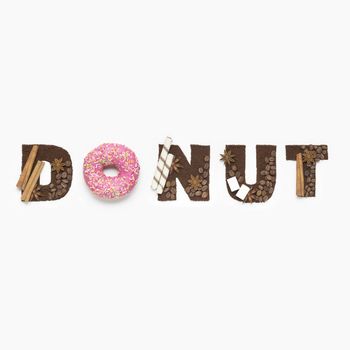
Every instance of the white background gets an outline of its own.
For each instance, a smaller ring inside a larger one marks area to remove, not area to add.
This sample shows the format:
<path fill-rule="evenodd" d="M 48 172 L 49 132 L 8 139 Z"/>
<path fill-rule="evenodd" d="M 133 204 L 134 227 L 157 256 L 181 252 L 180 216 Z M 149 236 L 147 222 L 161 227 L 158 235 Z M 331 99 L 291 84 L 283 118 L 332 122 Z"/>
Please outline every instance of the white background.
<path fill-rule="evenodd" d="M 349 38 L 349 1 L 192 1 L 25 1 L 3 0 L 0 4 L 1 227 L 0 240 L 0 350 L 150 349 L 213 350 L 350 349 L 350 311 L 348 189 L 349 166 L 348 137 L 350 63 Z M 178 202 L 159 203 L 149 188 L 157 157 L 157 146 L 168 134 L 188 153 L 190 143 L 211 144 L 211 201 L 206 203 L 191 203 L 180 188 Z M 23 204 L 15 187 L 20 172 L 22 143 L 44 143 L 62 146 L 70 152 L 74 165 L 73 185 L 67 197 L 57 202 Z M 84 183 L 81 170 L 84 156 L 103 141 L 124 143 L 136 152 L 142 167 L 139 184 L 128 198 L 118 203 L 104 203 L 93 197 Z M 226 193 L 223 164 L 218 159 L 226 144 L 246 144 L 248 153 L 248 180 L 255 181 L 255 144 L 274 144 L 278 145 L 278 176 L 275 194 L 266 205 L 241 205 Z M 285 161 L 285 144 L 328 143 L 330 160 L 319 163 L 317 169 L 317 198 L 300 200 L 295 197 L 295 163 Z"/>

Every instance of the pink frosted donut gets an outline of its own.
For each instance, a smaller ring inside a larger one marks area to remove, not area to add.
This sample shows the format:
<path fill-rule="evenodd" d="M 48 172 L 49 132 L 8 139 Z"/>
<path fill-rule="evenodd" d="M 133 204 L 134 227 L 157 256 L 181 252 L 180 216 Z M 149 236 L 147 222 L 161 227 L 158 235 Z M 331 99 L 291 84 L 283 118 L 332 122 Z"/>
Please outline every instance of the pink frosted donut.
<path fill-rule="evenodd" d="M 138 161 L 134 152 L 125 146 L 117 144 L 108 144 L 106 143 L 99 146 L 89 153 L 84 160 L 84 177 L 87 184 L 91 191 L 99 197 L 105 199 L 117 199 L 121 198 L 130 192 L 134 187 L 138 178 L 140 169 Z M 112 167 L 116 168 L 118 172 L 117 176 L 111 177 L 104 174 L 103 169 Z"/>

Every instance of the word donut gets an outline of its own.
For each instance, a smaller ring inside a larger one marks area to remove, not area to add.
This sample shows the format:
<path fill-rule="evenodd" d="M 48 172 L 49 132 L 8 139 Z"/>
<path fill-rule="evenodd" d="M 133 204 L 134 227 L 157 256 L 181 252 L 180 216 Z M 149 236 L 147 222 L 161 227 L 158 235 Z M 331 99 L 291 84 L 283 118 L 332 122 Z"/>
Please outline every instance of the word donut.
<path fill-rule="evenodd" d="M 99 146 L 89 153 L 84 160 L 84 178 L 88 186 L 93 193 L 99 197 L 105 199 L 118 199 L 123 197 L 129 193 L 134 187 L 138 179 L 140 168 L 138 161 L 134 152 L 125 146 L 118 144 L 113 144 L 107 143 Z M 113 177 L 105 175 L 103 170 L 107 168 L 116 168 L 118 175 Z"/>

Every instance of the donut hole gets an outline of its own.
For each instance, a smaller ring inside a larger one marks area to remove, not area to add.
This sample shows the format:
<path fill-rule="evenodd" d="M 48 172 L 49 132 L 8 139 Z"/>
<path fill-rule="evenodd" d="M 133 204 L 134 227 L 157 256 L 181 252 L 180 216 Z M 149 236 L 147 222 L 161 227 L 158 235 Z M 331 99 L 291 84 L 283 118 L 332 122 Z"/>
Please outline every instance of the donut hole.
<path fill-rule="evenodd" d="M 104 174 L 109 177 L 115 177 L 119 175 L 119 172 L 117 168 L 113 166 L 108 166 L 103 169 Z"/>

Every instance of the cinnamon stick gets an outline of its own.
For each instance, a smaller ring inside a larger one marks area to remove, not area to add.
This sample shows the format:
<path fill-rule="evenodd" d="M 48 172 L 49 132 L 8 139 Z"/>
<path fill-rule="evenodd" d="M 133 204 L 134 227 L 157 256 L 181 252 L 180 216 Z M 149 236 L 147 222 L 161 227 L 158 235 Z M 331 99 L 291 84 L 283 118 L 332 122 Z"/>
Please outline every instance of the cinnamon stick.
<path fill-rule="evenodd" d="M 24 190 L 22 194 L 21 200 L 25 202 L 29 202 L 32 193 L 36 185 L 42 171 L 45 163 L 42 161 L 38 161 L 30 177 Z"/>
<path fill-rule="evenodd" d="M 303 161 L 301 152 L 296 155 L 296 195 L 299 197 L 305 197 L 304 180 Z"/>
<path fill-rule="evenodd" d="M 21 189 L 23 190 L 25 188 L 30 176 L 38 150 L 39 146 L 35 144 L 32 148 L 25 165 L 23 168 L 22 172 L 16 186 Z"/>

